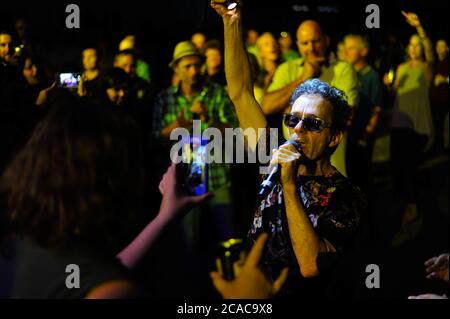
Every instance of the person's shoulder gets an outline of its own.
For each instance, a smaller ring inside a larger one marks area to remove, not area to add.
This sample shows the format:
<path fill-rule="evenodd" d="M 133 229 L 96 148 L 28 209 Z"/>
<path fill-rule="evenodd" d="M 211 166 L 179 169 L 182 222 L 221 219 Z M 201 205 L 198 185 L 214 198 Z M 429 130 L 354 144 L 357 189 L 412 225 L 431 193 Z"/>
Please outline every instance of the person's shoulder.
<path fill-rule="evenodd" d="M 338 172 L 335 176 L 332 177 L 332 182 L 330 187 L 335 187 L 335 196 L 337 196 L 343 205 L 349 205 L 354 207 L 358 207 L 359 212 L 363 211 L 367 206 L 367 198 L 365 193 L 361 189 L 361 188 L 349 179 Z"/>
<path fill-rule="evenodd" d="M 283 69 L 300 68 L 303 64 L 304 59 L 301 57 L 298 58 L 289 60 L 282 63 L 278 66 L 278 68 Z"/>
<path fill-rule="evenodd" d="M 356 75 L 356 71 L 353 68 L 348 62 L 340 60 L 336 60 L 333 65 L 334 69 L 336 73 L 343 73 L 341 74 L 351 73 Z"/>
<path fill-rule="evenodd" d="M 332 178 L 332 183 L 333 183 L 338 187 L 343 190 L 344 190 L 358 194 L 364 195 L 360 187 L 347 177 L 342 174 L 338 171 Z"/>
<path fill-rule="evenodd" d="M 224 86 L 209 80 L 203 84 L 203 88 L 201 92 L 201 94 L 206 94 L 212 96 L 228 96 L 228 93 Z"/>
<path fill-rule="evenodd" d="M 174 95 L 177 91 L 177 87 L 175 86 L 168 86 L 168 87 L 161 88 L 157 94 L 157 98 L 161 99 L 162 98 L 169 95 Z"/>
<path fill-rule="evenodd" d="M 215 82 L 208 79 L 203 84 L 203 88 L 206 89 L 204 88 L 211 90 L 216 90 L 225 91 L 225 87 Z"/>

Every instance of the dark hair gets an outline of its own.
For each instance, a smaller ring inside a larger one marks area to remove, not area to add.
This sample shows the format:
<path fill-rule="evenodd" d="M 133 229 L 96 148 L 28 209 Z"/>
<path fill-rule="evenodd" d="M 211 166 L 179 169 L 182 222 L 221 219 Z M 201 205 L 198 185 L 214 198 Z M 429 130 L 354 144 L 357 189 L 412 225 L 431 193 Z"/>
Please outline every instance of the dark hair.
<path fill-rule="evenodd" d="M 7 30 L 1 29 L 0 31 L 0 35 L 8 35 L 12 37 L 13 35 L 12 33 Z"/>
<path fill-rule="evenodd" d="M 261 71 L 257 58 L 253 53 L 247 52 L 252 79 L 254 84 L 261 87 L 263 86 L 263 79 L 261 76 Z"/>
<path fill-rule="evenodd" d="M 211 49 L 216 49 L 222 52 L 222 45 L 220 41 L 215 39 L 211 39 L 213 40 L 210 40 L 205 43 L 205 47 L 204 51 L 206 52 L 206 50 Z"/>
<path fill-rule="evenodd" d="M 25 68 L 26 61 L 29 60 L 35 65 L 37 69 L 37 73 L 36 77 L 41 85 L 43 87 L 47 87 L 51 86 L 55 78 L 55 74 L 54 70 L 50 64 L 45 60 L 41 57 L 36 54 L 31 50 L 27 48 L 24 48 L 21 55 L 20 64 L 21 69 Z"/>
<path fill-rule="evenodd" d="M 128 88 L 129 84 L 129 76 L 123 69 L 114 67 L 107 70 L 104 74 L 102 78 L 102 86 L 104 90 L 111 88 L 117 89 L 122 88 Z"/>
<path fill-rule="evenodd" d="M 131 49 L 126 49 L 124 50 L 118 51 L 115 55 L 115 61 L 119 56 L 126 55 L 131 55 L 135 61 L 136 59 L 136 54 L 135 50 Z"/>
<path fill-rule="evenodd" d="M 59 102 L 37 126 L 31 137 L 6 170 L 1 181 L 1 194 L 7 196 L 10 232 L 20 236 L 26 236 L 41 246 L 61 248 L 77 240 L 115 251 L 129 240 L 130 232 L 141 206 L 141 194 L 143 176 L 139 135 L 133 120 L 124 113 L 94 102 L 74 97 Z"/>
<path fill-rule="evenodd" d="M 304 82 L 295 89 L 292 94 L 290 100 L 290 104 L 293 105 L 296 100 L 301 96 L 306 94 L 315 95 L 319 95 L 330 103 L 332 107 L 332 126 L 335 131 L 344 132 L 347 128 L 347 124 L 351 115 L 351 109 L 348 103 L 344 92 L 318 79 L 313 79 Z"/>

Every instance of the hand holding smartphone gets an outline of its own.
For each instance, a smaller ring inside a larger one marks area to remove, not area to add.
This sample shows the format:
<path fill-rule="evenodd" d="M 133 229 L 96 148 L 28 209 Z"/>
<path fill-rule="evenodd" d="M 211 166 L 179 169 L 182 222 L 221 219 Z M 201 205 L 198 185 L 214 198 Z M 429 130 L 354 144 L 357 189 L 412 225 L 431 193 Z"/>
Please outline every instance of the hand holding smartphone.
<path fill-rule="evenodd" d="M 177 175 L 180 179 L 180 184 L 187 193 L 191 195 L 204 195 L 208 190 L 208 172 L 207 149 L 208 140 L 198 137 L 191 137 L 188 139 L 181 141 L 182 147 L 182 161 L 177 165 L 178 173 Z"/>

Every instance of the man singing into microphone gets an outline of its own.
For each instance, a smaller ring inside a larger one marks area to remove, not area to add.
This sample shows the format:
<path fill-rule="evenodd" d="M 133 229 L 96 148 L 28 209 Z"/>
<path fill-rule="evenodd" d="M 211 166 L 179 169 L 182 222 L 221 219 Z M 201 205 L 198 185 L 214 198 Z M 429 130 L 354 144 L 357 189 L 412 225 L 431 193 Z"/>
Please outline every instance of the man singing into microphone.
<path fill-rule="evenodd" d="M 283 268 L 290 267 L 289 276 L 283 291 L 287 295 L 314 298 L 324 293 L 334 268 L 341 256 L 351 248 L 365 205 L 365 199 L 360 190 L 331 165 L 330 157 L 341 141 L 349 119 L 351 111 L 342 92 L 326 83 L 316 79 L 304 82 L 293 91 L 290 103 L 293 109 L 284 118 L 284 122 L 289 129 L 289 139 L 295 143 L 285 143 L 274 152 L 272 162 L 277 162 L 281 168 L 280 179 L 266 198 L 262 200 L 256 211 L 249 235 L 254 241 L 261 232 L 267 232 L 269 236 L 262 260 L 268 276 L 275 279 Z M 249 63 L 242 39 L 241 4 L 232 10 L 228 10 L 214 0 L 211 5 L 222 17 L 224 25 L 225 61 L 225 69 L 228 85 L 229 95 L 236 109 L 241 128 L 244 130 L 248 128 L 258 129 L 267 127 L 267 121 L 253 94 L 253 86 Z M 257 141 L 248 139 L 249 147 L 256 148 Z"/>

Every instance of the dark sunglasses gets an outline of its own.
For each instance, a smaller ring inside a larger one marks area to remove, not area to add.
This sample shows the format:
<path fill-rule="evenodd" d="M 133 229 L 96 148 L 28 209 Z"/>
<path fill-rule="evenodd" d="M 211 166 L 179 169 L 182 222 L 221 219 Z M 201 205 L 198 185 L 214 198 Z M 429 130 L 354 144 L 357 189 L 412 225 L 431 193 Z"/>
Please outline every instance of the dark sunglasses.
<path fill-rule="evenodd" d="M 290 128 L 295 128 L 298 124 L 301 121 L 305 130 L 313 132 L 318 132 L 324 129 L 325 128 L 331 128 L 332 126 L 326 123 L 323 119 L 316 117 L 300 117 L 294 114 L 284 114 L 283 116 L 283 120 L 285 125 Z"/>

